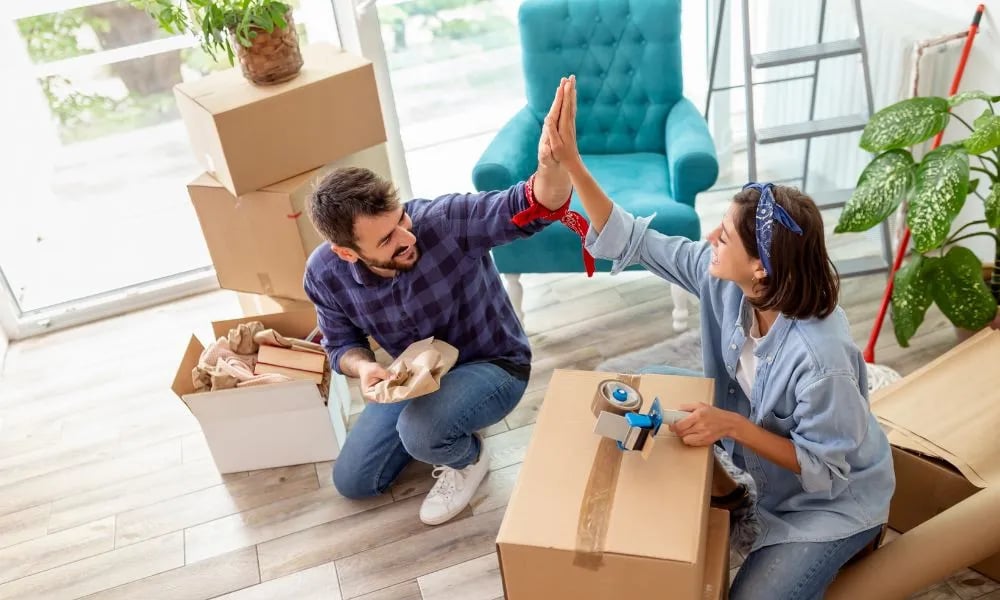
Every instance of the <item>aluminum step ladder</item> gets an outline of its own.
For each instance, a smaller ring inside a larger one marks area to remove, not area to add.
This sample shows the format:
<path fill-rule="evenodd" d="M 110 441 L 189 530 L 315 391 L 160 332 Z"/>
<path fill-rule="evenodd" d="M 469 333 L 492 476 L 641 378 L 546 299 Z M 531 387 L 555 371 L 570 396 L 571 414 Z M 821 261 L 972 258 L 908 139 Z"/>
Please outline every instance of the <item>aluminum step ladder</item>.
<path fill-rule="evenodd" d="M 712 45 L 708 87 L 704 116 L 708 121 L 713 93 L 744 88 L 747 136 L 748 180 L 757 181 L 757 145 L 802 140 L 806 143 L 800 189 L 810 195 L 821 210 L 843 208 L 852 193 L 852 188 L 811 192 L 808 186 L 812 138 L 862 131 L 874 109 L 871 81 L 860 0 L 852 0 L 857 29 L 857 38 L 829 41 L 823 40 L 828 1 L 820 0 L 819 26 L 815 44 L 752 54 L 749 0 L 739 0 L 742 12 L 743 84 L 716 87 L 715 82 L 724 20 L 726 16 L 727 0 L 719 0 L 714 39 Z M 822 119 L 815 119 L 818 77 L 820 60 L 859 54 L 867 104 L 867 113 L 846 115 Z M 754 116 L 754 87 L 766 84 L 776 84 L 805 79 L 811 80 L 811 88 L 808 121 L 763 128 L 756 127 Z M 891 234 L 887 218 L 879 227 L 881 255 L 834 261 L 842 278 L 884 272 L 888 277 L 893 257 Z M 814 65 L 811 74 L 754 82 L 754 73 L 766 69 L 810 62 Z"/>

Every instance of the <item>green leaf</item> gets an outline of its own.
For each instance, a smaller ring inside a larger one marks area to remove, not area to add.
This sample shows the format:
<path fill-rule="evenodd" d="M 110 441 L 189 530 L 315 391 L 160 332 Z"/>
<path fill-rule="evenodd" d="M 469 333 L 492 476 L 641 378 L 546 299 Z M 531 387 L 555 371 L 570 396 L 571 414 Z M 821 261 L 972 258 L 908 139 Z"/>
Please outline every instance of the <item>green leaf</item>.
<path fill-rule="evenodd" d="M 948 98 L 949 106 L 953 108 L 969 101 L 978 99 L 988 102 L 995 102 L 1000 101 L 1000 97 L 991 95 L 979 90 L 962 92 Z"/>
<path fill-rule="evenodd" d="M 873 153 L 896 148 L 905 148 L 929 139 L 945 128 L 949 120 L 949 102 L 943 97 L 919 97 L 904 100 L 884 108 L 873 115 L 865 128 L 860 141 L 860 147 Z"/>
<path fill-rule="evenodd" d="M 985 214 L 988 226 L 993 229 L 1000 229 L 1000 181 L 992 185 L 990 193 L 986 197 L 984 202 Z"/>
<path fill-rule="evenodd" d="M 994 116 L 994 113 L 988 108 L 978 117 L 977 117 L 973 124 L 974 129 L 979 129 L 985 126 L 986 122 Z"/>
<path fill-rule="evenodd" d="M 915 247 L 918 252 L 924 253 L 940 245 L 946 238 L 952 223 L 964 204 L 967 195 L 969 172 L 969 158 L 960 144 L 946 144 L 928 153 L 917 167 L 915 188 L 907 215 L 907 223 L 912 232 Z"/>
<path fill-rule="evenodd" d="M 940 261 L 931 283 L 931 293 L 935 302 L 954 325 L 963 329 L 977 330 L 985 326 L 996 316 L 997 304 L 983 278 L 981 261 L 972 250 L 959 246 L 950 249 Z"/>
<path fill-rule="evenodd" d="M 865 231 L 881 222 L 895 211 L 901 201 L 912 187 L 915 179 L 915 164 L 910 151 L 895 149 L 880 154 L 867 165 L 861 174 L 854 192 L 842 211 L 834 233 Z"/>
<path fill-rule="evenodd" d="M 965 148 L 971 154 L 979 154 L 1000 146 L 1000 116 L 992 116 L 988 119 L 977 119 L 974 131 L 965 141 Z"/>
<path fill-rule="evenodd" d="M 919 328 L 932 301 L 930 279 L 927 275 L 932 275 L 938 258 L 927 258 L 917 253 L 912 259 L 895 274 L 892 295 L 892 316 L 896 338 L 901 347 L 908 347 L 908 341 Z"/>
<path fill-rule="evenodd" d="M 975 179 L 970 181 L 968 186 L 967 195 L 974 194 L 977 189 L 981 179 Z"/>

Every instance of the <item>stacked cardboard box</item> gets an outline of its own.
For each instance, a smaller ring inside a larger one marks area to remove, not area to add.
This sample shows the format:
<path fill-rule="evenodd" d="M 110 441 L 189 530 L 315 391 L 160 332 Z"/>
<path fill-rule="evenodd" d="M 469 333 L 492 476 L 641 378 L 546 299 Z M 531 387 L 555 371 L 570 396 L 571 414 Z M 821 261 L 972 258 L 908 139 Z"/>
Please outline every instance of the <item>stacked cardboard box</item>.
<path fill-rule="evenodd" d="M 188 185 L 189 194 L 199 220 L 221 287 L 241 292 L 266 295 L 288 300 L 308 300 L 301 285 L 308 255 L 324 241 L 309 221 L 306 203 L 310 193 L 321 178 L 332 169 L 341 166 L 364 166 L 391 181 L 385 132 L 372 63 L 326 43 L 303 47 L 304 67 L 298 76 L 286 83 L 261 87 L 248 82 L 237 67 L 175 87 L 175 97 L 187 129 L 194 155 L 205 172 Z"/>
<path fill-rule="evenodd" d="M 286 337 L 306 339 L 315 331 L 318 318 L 302 286 L 307 257 L 324 242 L 309 220 L 306 200 L 321 178 L 336 167 L 363 166 L 391 181 L 384 126 L 372 63 L 326 43 L 303 47 L 304 66 L 296 78 L 274 86 L 257 86 L 246 80 L 238 66 L 175 87 L 175 96 L 196 160 L 205 171 L 187 186 L 221 287 L 239 292 L 245 319 L 212 323 L 216 339 L 241 323 L 259 321 Z M 256 360 L 254 374 L 277 373 L 291 377 L 292 381 L 207 392 L 198 390 L 191 374 L 206 347 L 193 335 L 175 378 L 173 389 L 197 418 L 221 473 L 335 459 L 345 438 L 349 393 L 343 378 L 331 377 L 325 355 L 265 348 Z"/>

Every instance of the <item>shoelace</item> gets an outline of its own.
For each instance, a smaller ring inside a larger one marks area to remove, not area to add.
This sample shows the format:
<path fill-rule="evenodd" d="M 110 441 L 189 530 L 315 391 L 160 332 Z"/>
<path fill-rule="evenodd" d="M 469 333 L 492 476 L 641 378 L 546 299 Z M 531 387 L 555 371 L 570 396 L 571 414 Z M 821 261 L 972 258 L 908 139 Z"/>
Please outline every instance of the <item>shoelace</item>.
<path fill-rule="evenodd" d="M 440 496 L 446 501 L 450 500 L 453 494 L 457 491 L 460 486 L 459 482 L 464 481 L 460 476 L 458 470 L 441 465 L 435 465 L 431 476 L 439 482 L 435 486 L 435 493 Z"/>

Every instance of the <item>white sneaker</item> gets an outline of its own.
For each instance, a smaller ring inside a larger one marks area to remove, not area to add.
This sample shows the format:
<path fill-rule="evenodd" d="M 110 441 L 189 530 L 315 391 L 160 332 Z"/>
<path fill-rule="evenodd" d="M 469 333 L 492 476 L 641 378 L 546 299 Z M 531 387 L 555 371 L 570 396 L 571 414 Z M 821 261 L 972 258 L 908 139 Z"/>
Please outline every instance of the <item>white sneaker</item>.
<path fill-rule="evenodd" d="M 428 525 L 437 525 L 445 523 L 463 511 L 470 501 L 478 487 L 489 471 L 490 463 L 484 440 L 480 437 L 481 447 L 479 461 L 459 470 L 441 465 L 435 465 L 432 475 L 437 481 L 424 500 L 420 509 L 419 516 L 422 522 Z"/>

